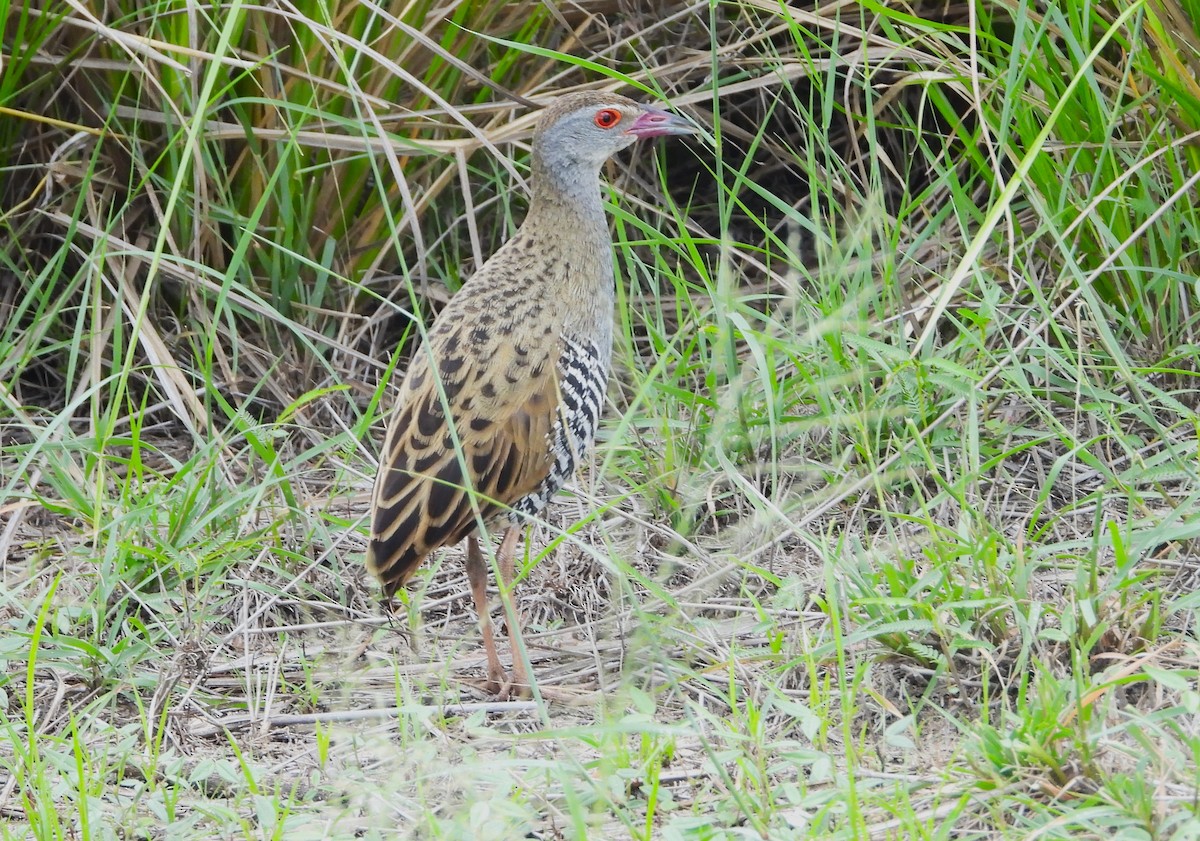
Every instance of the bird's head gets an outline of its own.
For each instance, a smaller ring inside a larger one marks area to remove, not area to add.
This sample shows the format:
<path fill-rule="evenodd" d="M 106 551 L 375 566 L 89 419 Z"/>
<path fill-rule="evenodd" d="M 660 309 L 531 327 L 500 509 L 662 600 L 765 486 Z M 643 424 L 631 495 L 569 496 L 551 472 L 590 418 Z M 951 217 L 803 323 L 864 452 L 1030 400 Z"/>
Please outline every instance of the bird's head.
<path fill-rule="evenodd" d="M 561 97 L 543 113 L 533 138 L 533 159 L 554 177 L 594 176 L 607 158 L 641 138 L 695 133 L 696 129 L 682 118 L 616 94 L 596 92 L 580 92 Z"/>

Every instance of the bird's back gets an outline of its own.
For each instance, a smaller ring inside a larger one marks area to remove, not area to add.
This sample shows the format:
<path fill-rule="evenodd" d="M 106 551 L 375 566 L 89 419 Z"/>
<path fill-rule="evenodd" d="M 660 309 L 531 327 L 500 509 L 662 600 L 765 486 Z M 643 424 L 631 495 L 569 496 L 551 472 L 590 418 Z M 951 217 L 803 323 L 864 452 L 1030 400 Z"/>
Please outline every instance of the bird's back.
<path fill-rule="evenodd" d="M 538 513 L 567 480 L 594 437 L 608 372 L 612 328 L 611 261 L 574 262 L 560 249 L 539 248 L 525 228 L 486 263 L 434 321 L 425 346 L 417 350 L 404 379 L 384 448 L 374 493 L 374 519 L 366 563 L 390 597 L 432 551 L 459 542 L 485 523 L 508 517 L 512 521 Z M 592 289 L 605 289 L 607 297 L 588 293 Z"/>

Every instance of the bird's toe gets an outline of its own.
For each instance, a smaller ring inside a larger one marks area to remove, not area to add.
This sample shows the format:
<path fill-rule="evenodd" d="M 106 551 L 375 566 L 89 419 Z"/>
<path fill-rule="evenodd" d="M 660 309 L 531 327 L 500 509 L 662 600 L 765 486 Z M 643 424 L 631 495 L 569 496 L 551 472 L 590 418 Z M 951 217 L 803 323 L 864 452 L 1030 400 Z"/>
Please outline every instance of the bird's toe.
<path fill-rule="evenodd" d="M 503 669 L 493 668 L 489 668 L 487 679 L 484 685 L 484 690 L 488 695 L 498 697 L 505 699 L 504 693 L 511 682 L 509 677 Z"/>
<path fill-rule="evenodd" d="M 497 695 L 500 700 L 529 700 L 532 696 L 531 687 L 526 684 L 514 682 L 510 677 L 501 688 Z"/>

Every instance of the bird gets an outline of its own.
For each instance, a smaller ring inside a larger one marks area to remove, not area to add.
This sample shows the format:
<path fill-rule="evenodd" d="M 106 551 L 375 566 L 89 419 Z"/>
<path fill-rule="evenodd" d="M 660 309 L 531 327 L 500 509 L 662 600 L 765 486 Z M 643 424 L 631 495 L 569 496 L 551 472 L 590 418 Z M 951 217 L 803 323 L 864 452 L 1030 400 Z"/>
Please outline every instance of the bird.
<path fill-rule="evenodd" d="M 488 563 L 479 538 L 504 528 L 495 561 L 507 593 L 513 584 L 515 551 L 521 532 L 566 483 L 594 442 L 609 374 L 614 328 L 615 286 L 611 238 L 602 199 L 601 168 L 611 156 L 642 138 L 695 133 L 695 128 L 682 117 L 614 93 L 588 91 L 562 95 L 540 113 L 531 144 L 530 206 L 520 228 L 467 280 L 430 325 L 423 347 L 414 353 L 400 385 L 374 485 L 366 568 L 378 579 L 388 604 L 432 552 L 467 541 L 466 572 L 487 659 L 486 693 L 507 699 L 531 693 L 524 662 L 513 644 L 511 675 L 505 671 L 497 652 L 487 600 Z M 519 619 L 506 599 L 509 636 L 519 632 Z"/>

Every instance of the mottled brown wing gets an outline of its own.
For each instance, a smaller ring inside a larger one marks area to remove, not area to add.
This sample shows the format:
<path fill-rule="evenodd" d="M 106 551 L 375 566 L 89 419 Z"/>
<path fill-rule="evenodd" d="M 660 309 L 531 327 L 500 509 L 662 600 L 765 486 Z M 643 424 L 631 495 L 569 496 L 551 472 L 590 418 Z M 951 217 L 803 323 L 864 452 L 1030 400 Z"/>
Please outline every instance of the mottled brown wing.
<path fill-rule="evenodd" d="M 366 560 L 368 569 L 381 581 L 385 595 L 390 596 L 404 584 L 428 554 L 438 548 L 458 543 L 477 529 L 480 516 L 485 523 L 534 490 L 545 480 L 553 464 L 548 441 L 558 403 L 554 360 L 549 351 L 539 354 L 517 343 L 482 346 L 461 342 L 452 334 L 430 338 L 446 398 L 445 404 L 430 373 L 429 354 L 419 350 L 402 386 L 397 412 L 386 439 L 374 491 L 371 538 Z M 456 450 L 444 409 L 448 404 L 462 449 Z"/>

